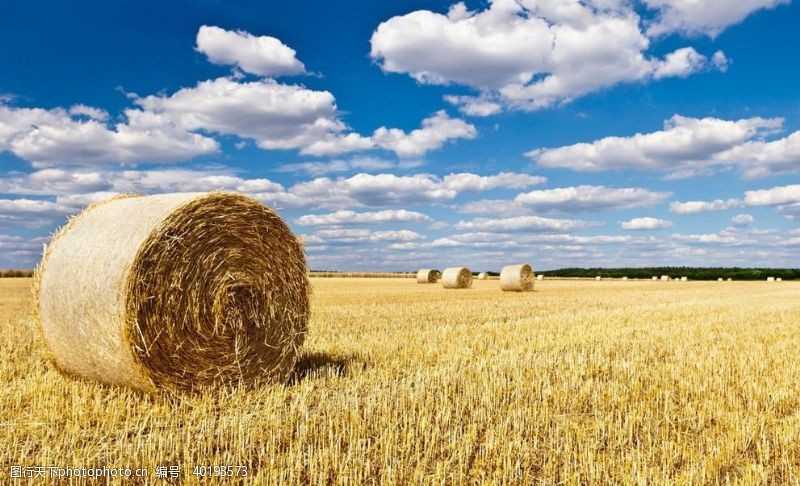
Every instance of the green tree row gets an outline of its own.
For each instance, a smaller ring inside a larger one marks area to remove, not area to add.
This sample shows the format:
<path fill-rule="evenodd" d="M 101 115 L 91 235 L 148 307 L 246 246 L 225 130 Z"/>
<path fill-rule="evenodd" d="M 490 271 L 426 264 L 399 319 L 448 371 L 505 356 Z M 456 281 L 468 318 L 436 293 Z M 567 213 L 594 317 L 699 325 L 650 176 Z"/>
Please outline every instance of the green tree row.
<path fill-rule="evenodd" d="M 30 270 L 0 270 L 0 278 L 17 278 L 32 277 L 34 271 Z"/>
<path fill-rule="evenodd" d="M 649 279 L 654 276 L 668 275 L 673 278 L 686 276 L 691 280 L 714 280 L 731 278 L 735 280 L 765 280 L 769 277 L 781 278 L 787 280 L 800 279 L 800 269 L 770 268 L 742 268 L 736 267 L 730 268 L 716 267 L 646 267 L 644 268 L 569 268 L 547 271 L 535 272 L 546 276 L 559 277 L 583 277 L 592 278 L 598 276 L 609 278 L 620 278 L 626 276 L 630 278 Z"/>

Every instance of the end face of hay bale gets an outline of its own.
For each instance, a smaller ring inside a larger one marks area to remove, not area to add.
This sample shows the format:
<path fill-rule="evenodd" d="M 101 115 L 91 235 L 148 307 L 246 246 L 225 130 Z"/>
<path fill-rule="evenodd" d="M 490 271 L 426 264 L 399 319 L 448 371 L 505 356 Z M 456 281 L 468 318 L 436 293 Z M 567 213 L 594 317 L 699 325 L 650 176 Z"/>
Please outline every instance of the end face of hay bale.
<path fill-rule="evenodd" d="M 266 382 L 284 381 L 293 369 L 306 333 L 309 311 L 309 286 L 302 246 L 282 219 L 262 203 L 239 194 L 212 193 L 208 194 L 171 194 L 114 200 L 86 209 L 51 243 L 43 262 L 38 303 L 42 333 L 57 367 L 66 373 L 143 390 L 189 390 L 223 385 L 251 386 Z"/>
<path fill-rule="evenodd" d="M 472 272 L 466 267 L 452 267 L 444 270 L 442 274 L 442 279 L 443 287 L 447 289 L 462 289 L 471 288 L 472 284 Z"/>
<path fill-rule="evenodd" d="M 671 278 L 667 275 L 662 275 L 660 278 L 661 281 L 669 281 L 670 279 Z"/>
<path fill-rule="evenodd" d="M 534 274 L 532 266 L 528 264 L 519 264 L 502 267 L 500 278 L 501 289 L 505 291 L 532 291 L 534 288 Z"/>
<path fill-rule="evenodd" d="M 420 269 L 417 273 L 417 283 L 436 283 L 440 276 L 440 271 L 433 269 Z"/>

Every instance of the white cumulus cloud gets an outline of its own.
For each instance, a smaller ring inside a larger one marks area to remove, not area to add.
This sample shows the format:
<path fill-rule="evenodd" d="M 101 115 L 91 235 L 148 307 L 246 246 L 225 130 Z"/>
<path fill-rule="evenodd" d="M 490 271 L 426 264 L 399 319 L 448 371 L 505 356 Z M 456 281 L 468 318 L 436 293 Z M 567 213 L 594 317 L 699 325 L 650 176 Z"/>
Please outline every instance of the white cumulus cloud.
<path fill-rule="evenodd" d="M 714 37 L 729 26 L 740 23 L 753 12 L 763 9 L 769 9 L 784 4 L 788 4 L 792 0 L 739 0 L 735 1 L 725 0 L 642 0 L 647 6 L 659 10 L 658 17 L 648 29 L 648 35 L 659 35 L 674 32 L 679 32 L 690 35 L 705 34 Z"/>
<path fill-rule="evenodd" d="M 196 38 L 196 50 L 205 54 L 212 63 L 237 66 L 242 71 L 262 76 L 273 77 L 306 73 L 304 66 L 296 57 L 296 52 L 276 38 L 268 36 L 256 36 L 244 31 L 230 31 L 214 26 L 203 25 L 199 28 Z"/>
<path fill-rule="evenodd" d="M 711 201 L 699 201 L 673 202 L 670 206 L 670 211 L 679 214 L 694 214 L 715 211 L 722 211 L 741 207 L 743 202 L 738 199 L 733 198 L 725 200 L 719 199 Z"/>
<path fill-rule="evenodd" d="M 780 172 L 797 171 L 797 162 L 800 158 L 800 132 L 796 132 L 787 138 L 767 143 L 763 141 L 763 137 L 773 134 L 783 127 L 783 118 L 764 118 L 756 117 L 732 121 L 710 117 L 701 119 L 676 115 L 664 122 L 663 130 L 626 137 L 610 136 L 588 143 L 580 143 L 556 148 L 536 149 L 525 153 L 541 167 L 556 168 L 566 168 L 579 171 L 595 171 L 632 169 L 666 172 L 674 179 L 708 172 L 717 166 L 732 165 L 740 167 L 746 178 Z"/>
<path fill-rule="evenodd" d="M 738 214 L 731 219 L 732 223 L 736 226 L 746 226 L 752 223 L 756 220 L 752 215 L 748 214 Z"/>
<path fill-rule="evenodd" d="M 401 209 L 390 209 L 370 212 L 357 212 L 350 210 L 340 210 L 333 213 L 326 214 L 306 215 L 302 216 L 296 220 L 297 224 L 305 226 L 329 226 L 353 224 L 377 224 L 382 223 L 405 222 L 433 221 L 430 217 L 424 214 L 418 212 Z"/>
<path fill-rule="evenodd" d="M 641 217 L 637 218 L 634 218 L 628 221 L 624 221 L 619 225 L 626 230 L 645 230 L 668 229 L 672 227 L 673 223 L 669 221 L 652 217 Z"/>
<path fill-rule="evenodd" d="M 471 87 L 478 91 L 477 97 L 453 96 L 447 100 L 459 105 L 466 114 L 485 115 L 496 113 L 501 105 L 513 109 L 533 110 L 572 100 L 577 97 L 622 83 L 677 76 L 685 77 L 709 66 L 708 58 L 689 47 L 682 47 L 662 59 L 646 56 L 651 41 L 642 30 L 641 19 L 626 2 L 519 0 L 490 0 L 488 8 L 470 12 L 462 2 L 452 5 L 446 14 L 420 10 L 388 19 L 378 26 L 371 36 L 371 56 L 385 72 L 408 74 L 420 83 L 442 85 L 457 84 Z"/>

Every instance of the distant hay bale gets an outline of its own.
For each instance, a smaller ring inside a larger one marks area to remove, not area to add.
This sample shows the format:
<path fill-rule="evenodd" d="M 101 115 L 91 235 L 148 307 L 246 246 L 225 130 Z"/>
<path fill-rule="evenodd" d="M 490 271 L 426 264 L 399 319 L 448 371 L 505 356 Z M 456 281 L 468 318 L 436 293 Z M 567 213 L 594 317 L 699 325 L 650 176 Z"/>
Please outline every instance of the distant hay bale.
<path fill-rule="evenodd" d="M 533 268 L 528 264 L 518 264 L 514 265 L 504 266 L 501 271 L 500 278 L 501 289 L 505 291 L 532 291 L 534 287 L 534 277 Z"/>
<path fill-rule="evenodd" d="M 472 285 L 472 272 L 466 267 L 452 267 L 444 270 L 442 274 L 442 283 L 444 288 L 449 289 L 461 289 L 470 288 Z"/>
<path fill-rule="evenodd" d="M 719 277 L 721 278 L 718 278 L 718 281 L 721 282 L 723 281 L 723 278 Z"/>
<path fill-rule="evenodd" d="M 435 283 L 439 280 L 440 275 L 439 271 L 434 269 L 420 269 L 417 273 L 417 283 Z"/>
<path fill-rule="evenodd" d="M 536 279 L 540 281 L 543 281 L 545 276 L 542 274 L 540 274 L 536 276 Z"/>
<path fill-rule="evenodd" d="M 627 276 L 623 276 L 622 279 L 623 281 L 627 281 L 628 279 L 628 277 Z"/>
<path fill-rule="evenodd" d="M 480 272 L 477 278 L 480 280 L 488 280 L 489 276 L 487 272 Z"/>
<path fill-rule="evenodd" d="M 595 279 L 597 281 L 599 281 L 603 278 L 600 276 L 596 276 Z"/>
<path fill-rule="evenodd" d="M 682 276 L 680 280 L 683 282 L 687 282 L 688 281 L 688 277 L 684 276 Z"/>
<path fill-rule="evenodd" d="M 777 283 L 778 282 L 782 282 L 782 278 L 781 277 L 777 277 L 779 278 L 776 278 Z"/>
<path fill-rule="evenodd" d="M 660 278 L 661 281 L 669 281 L 670 279 L 671 278 L 667 275 L 662 275 Z"/>
<path fill-rule="evenodd" d="M 656 276 L 652 276 L 652 278 L 650 278 L 654 281 L 657 281 L 658 279 L 658 277 Z"/>
<path fill-rule="evenodd" d="M 727 277 L 727 281 L 733 281 L 733 279 L 729 277 L 728 279 Z"/>
<path fill-rule="evenodd" d="M 58 232 L 47 247 L 35 280 L 35 311 L 41 335 L 57 368 L 67 374 L 150 392 L 159 390 L 182 391 L 230 385 L 251 387 L 265 382 L 285 381 L 294 368 L 308 327 L 310 289 L 302 243 L 276 213 L 256 200 L 240 194 L 217 192 L 118 197 L 90 206 Z"/>
<path fill-rule="evenodd" d="M 767 277 L 767 281 L 769 282 L 773 282 L 775 281 L 775 277 Z"/>

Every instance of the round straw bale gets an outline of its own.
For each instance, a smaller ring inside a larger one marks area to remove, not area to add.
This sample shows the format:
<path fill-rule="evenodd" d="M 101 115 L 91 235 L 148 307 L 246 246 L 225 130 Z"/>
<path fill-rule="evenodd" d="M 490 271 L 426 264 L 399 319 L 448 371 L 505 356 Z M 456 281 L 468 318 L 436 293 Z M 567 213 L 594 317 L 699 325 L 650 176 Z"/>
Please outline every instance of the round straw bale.
<path fill-rule="evenodd" d="M 459 289 L 470 288 L 472 285 L 472 273 L 467 267 L 454 267 L 445 269 L 442 274 L 442 279 L 443 287 L 447 289 Z"/>
<path fill-rule="evenodd" d="M 480 274 L 479 272 L 478 279 L 481 280 L 488 280 L 489 277 L 487 272 L 481 272 Z"/>
<path fill-rule="evenodd" d="M 502 267 L 500 278 L 501 289 L 505 291 L 532 291 L 534 287 L 534 277 L 533 268 L 528 264 L 520 264 Z"/>
<path fill-rule="evenodd" d="M 536 278 L 537 280 L 542 281 L 544 280 L 544 275 L 542 274 L 540 274 L 536 276 Z"/>
<path fill-rule="evenodd" d="M 438 270 L 432 269 L 420 269 L 417 273 L 417 283 L 436 283 L 440 276 Z"/>
<path fill-rule="evenodd" d="M 218 192 L 119 197 L 90 206 L 58 232 L 47 247 L 37 274 L 35 308 L 40 332 L 56 366 L 64 373 L 150 392 L 192 390 L 214 386 L 250 386 L 287 379 L 293 369 L 305 336 L 309 314 L 309 284 L 302 244 L 278 215 L 256 200 L 239 194 Z"/>

